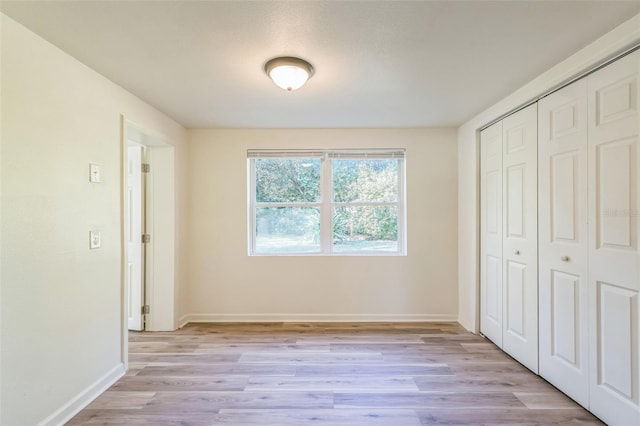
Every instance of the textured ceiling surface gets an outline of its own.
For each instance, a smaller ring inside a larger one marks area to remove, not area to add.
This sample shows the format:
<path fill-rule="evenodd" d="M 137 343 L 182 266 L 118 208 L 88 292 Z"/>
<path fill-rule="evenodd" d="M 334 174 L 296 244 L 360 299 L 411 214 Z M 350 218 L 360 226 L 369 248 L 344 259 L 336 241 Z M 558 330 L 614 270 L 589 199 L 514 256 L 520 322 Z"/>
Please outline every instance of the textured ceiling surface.
<path fill-rule="evenodd" d="M 189 128 L 232 127 L 273 128 L 394 127 L 457 126 L 628 19 L 640 12 L 640 1 L 255 1 L 77 1 L 1 1 L 1 11 Z M 290 94 L 276 87 L 263 72 L 264 63 L 275 56 L 299 56 L 313 63 L 316 73 L 306 86 Z"/>

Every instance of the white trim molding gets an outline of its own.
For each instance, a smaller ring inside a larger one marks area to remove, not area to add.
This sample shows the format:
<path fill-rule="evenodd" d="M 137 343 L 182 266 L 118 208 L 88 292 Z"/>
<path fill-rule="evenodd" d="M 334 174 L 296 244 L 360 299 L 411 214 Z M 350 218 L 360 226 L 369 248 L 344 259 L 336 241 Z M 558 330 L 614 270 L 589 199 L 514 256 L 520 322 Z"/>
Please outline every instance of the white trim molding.
<path fill-rule="evenodd" d="M 180 317 L 178 321 L 178 329 L 180 329 L 182 328 L 190 322 L 190 316 L 192 316 L 188 314 Z"/>
<path fill-rule="evenodd" d="M 120 363 L 114 367 L 104 375 L 81 392 L 45 419 L 38 424 L 38 426 L 63 425 L 100 395 L 104 392 L 125 374 L 125 369 L 124 364 Z"/>
<path fill-rule="evenodd" d="M 479 227 L 479 202 L 478 179 L 479 168 L 478 141 L 479 130 L 501 116 L 537 98 L 547 92 L 600 65 L 614 57 L 640 44 L 640 14 L 638 14 L 552 68 L 543 73 L 508 96 L 474 117 L 458 128 L 458 294 L 458 320 L 462 326 L 473 332 L 479 332 Z"/>
<path fill-rule="evenodd" d="M 237 314 L 200 313 L 196 314 L 188 314 L 180 318 L 180 329 L 189 323 L 217 323 L 240 322 L 457 322 L 457 316 L 444 314 L 309 314 L 305 313 L 289 314 L 278 314 L 274 313 L 262 314 Z"/>

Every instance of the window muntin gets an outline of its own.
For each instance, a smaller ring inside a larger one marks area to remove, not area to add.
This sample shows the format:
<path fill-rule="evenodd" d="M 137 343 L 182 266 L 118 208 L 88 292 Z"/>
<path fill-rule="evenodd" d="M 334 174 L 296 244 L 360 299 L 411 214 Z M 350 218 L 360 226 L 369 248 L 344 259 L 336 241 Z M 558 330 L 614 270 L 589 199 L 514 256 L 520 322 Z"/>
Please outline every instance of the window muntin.
<path fill-rule="evenodd" d="M 294 151 L 248 151 L 249 165 L 249 254 L 254 255 L 334 254 L 343 255 L 399 255 L 405 253 L 404 230 L 404 150 Z"/>

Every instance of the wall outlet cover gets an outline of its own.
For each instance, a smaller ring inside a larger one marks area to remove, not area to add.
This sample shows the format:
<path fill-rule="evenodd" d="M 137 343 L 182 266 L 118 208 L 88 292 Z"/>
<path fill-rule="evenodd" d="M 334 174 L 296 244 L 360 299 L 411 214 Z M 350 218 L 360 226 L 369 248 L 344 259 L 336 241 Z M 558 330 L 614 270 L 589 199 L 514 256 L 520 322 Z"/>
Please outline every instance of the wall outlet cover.
<path fill-rule="evenodd" d="M 90 231 L 90 249 L 97 249 L 101 247 L 101 235 L 100 231 Z"/>
<path fill-rule="evenodd" d="M 91 163 L 89 164 L 90 172 L 90 182 L 95 183 L 100 183 L 101 179 L 100 166 L 96 164 Z"/>

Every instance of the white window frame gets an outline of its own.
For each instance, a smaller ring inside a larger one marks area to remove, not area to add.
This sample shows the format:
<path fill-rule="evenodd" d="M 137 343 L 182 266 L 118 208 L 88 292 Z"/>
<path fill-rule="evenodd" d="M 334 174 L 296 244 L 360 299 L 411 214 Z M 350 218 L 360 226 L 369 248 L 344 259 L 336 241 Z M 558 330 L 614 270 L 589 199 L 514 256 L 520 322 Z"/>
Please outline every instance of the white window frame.
<path fill-rule="evenodd" d="M 406 208 L 405 167 L 406 160 L 405 149 L 398 148 L 394 149 L 363 149 L 341 150 L 247 150 L 248 186 L 248 252 L 250 256 L 406 256 Z M 333 252 L 333 211 L 335 206 L 393 206 L 398 208 L 397 230 L 398 240 L 398 250 L 393 252 L 368 251 L 340 252 Z M 307 207 L 320 209 L 320 251 L 316 252 L 272 253 L 264 253 L 256 252 L 256 215 L 257 209 L 262 207 Z M 319 185 L 320 191 L 320 199 L 316 202 L 274 203 L 261 203 L 256 201 L 256 181 L 254 160 L 258 158 L 321 158 L 320 179 Z M 394 202 L 335 202 L 333 198 L 333 175 L 332 159 L 398 159 L 398 200 Z"/>

